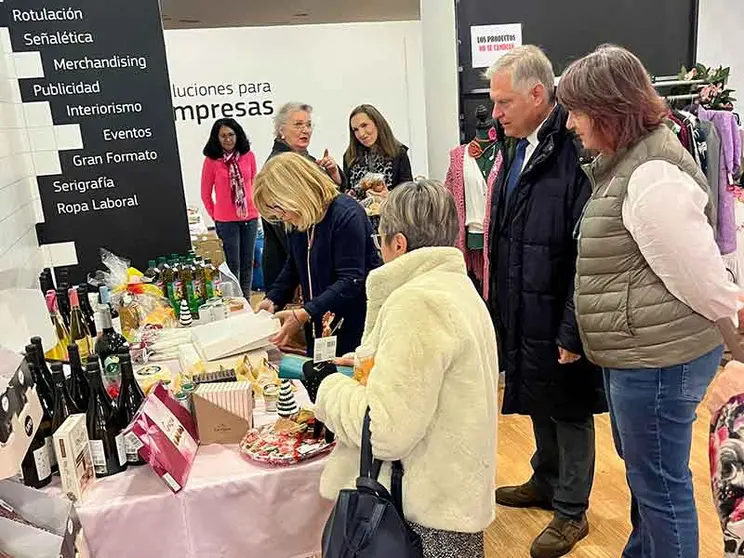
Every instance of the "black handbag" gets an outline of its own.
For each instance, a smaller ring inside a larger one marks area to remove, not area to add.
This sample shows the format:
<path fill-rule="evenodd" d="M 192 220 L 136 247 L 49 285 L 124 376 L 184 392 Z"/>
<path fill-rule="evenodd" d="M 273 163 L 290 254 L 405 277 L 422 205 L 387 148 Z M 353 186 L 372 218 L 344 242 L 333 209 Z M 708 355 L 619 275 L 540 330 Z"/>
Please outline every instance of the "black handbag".
<path fill-rule="evenodd" d="M 356 483 L 356 489 L 343 489 L 325 526 L 322 539 L 323 558 L 423 558 L 422 538 L 410 528 L 404 517 L 402 505 L 402 480 L 404 472 L 402 463 L 398 460 L 392 463 L 391 492 L 377 481 L 383 463 L 373 458 L 370 436 L 369 407 L 365 415 L 362 434 L 360 475 Z"/>

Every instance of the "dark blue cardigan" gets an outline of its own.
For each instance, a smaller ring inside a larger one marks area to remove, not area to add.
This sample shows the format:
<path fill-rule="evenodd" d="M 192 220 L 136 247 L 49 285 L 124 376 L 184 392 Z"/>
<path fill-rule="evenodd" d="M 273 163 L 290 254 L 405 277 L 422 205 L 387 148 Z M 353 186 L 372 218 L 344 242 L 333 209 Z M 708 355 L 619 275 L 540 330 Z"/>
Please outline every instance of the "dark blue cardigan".
<path fill-rule="evenodd" d="M 334 326 L 343 318 L 344 322 L 337 332 L 338 340 L 337 355 L 341 355 L 356 350 L 363 334 L 366 312 L 366 280 L 370 271 L 382 264 L 372 239 L 373 230 L 365 211 L 353 198 L 340 194 L 331 203 L 323 220 L 315 226 L 314 238 L 310 253 L 308 270 L 308 248 L 309 232 L 293 231 L 289 233 L 289 256 L 283 269 L 267 296 L 280 308 L 290 302 L 298 284 L 302 287 L 305 308 L 311 317 L 316 336 L 320 337 L 322 330 L 322 317 L 329 311 L 335 314 Z M 312 330 L 308 338 L 308 357 L 313 355 Z"/>

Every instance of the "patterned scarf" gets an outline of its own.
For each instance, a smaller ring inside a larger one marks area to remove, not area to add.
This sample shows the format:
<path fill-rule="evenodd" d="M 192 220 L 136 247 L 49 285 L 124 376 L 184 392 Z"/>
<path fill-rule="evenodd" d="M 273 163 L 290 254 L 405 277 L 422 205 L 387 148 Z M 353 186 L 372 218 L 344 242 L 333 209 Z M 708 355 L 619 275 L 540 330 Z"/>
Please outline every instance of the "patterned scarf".
<path fill-rule="evenodd" d="M 236 210 L 237 215 L 240 219 L 244 219 L 248 214 L 243 176 L 239 167 L 239 163 L 240 155 L 236 149 L 230 153 L 223 154 L 223 162 L 228 166 L 231 191 L 231 197 Z"/>

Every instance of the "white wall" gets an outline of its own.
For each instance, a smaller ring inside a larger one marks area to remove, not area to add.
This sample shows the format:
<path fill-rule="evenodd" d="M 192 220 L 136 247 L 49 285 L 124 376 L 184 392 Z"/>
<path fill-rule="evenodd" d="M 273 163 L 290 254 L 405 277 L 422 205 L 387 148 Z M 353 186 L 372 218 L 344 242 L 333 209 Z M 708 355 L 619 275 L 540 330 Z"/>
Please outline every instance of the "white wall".
<path fill-rule="evenodd" d="M 431 178 L 444 180 L 449 163 L 448 152 L 459 143 L 459 103 L 458 80 L 457 45 L 455 19 L 455 2 L 440 0 L 421 0 L 421 29 L 424 66 L 426 114 L 428 132 L 427 145 L 430 173 Z"/>
<path fill-rule="evenodd" d="M 315 128 L 309 152 L 320 157 L 326 147 L 340 164 L 348 142 L 348 114 L 356 106 L 365 102 L 377 106 L 385 116 L 399 140 L 408 145 L 414 174 L 428 174 L 427 155 L 427 134 L 420 22 L 399 22 L 248 28 L 169 30 L 165 34 L 171 83 L 179 89 L 190 84 L 233 84 L 235 91 L 231 94 L 193 99 L 174 98 L 174 106 L 205 103 L 210 104 L 272 100 L 275 112 L 286 101 L 304 101 L 314 107 L 313 121 Z M 203 157 L 201 153 L 214 120 L 211 116 L 201 123 L 176 121 L 187 202 L 200 205 L 199 179 Z M 246 130 L 260 166 L 266 160 L 273 143 L 273 115 L 236 118 Z M 271 92 L 240 97 L 237 92 L 238 83 L 270 82 Z"/>
<path fill-rule="evenodd" d="M 38 246 L 35 227 L 37 220 L 41 221 L 41 207 L 26 122 L 15 69 L 16 59 L 13 55 L 7 28 L 0 28 L 0 289 L 11 287 L 31 287 L 37 284 L 36 278 L 44 263 L 42 250 Z"/>
<path fill-rule="evenodd" d="M 731 66 L 730 87 L 736 90 L 733 96 L 738 99 L 736 105 L 740 110 L 744 103 L 744 52 L 741 45 L 741 34 L 744 29 L 744 0 L 701 0 L 699 15 L 697 61 L 708 66 Z"/>

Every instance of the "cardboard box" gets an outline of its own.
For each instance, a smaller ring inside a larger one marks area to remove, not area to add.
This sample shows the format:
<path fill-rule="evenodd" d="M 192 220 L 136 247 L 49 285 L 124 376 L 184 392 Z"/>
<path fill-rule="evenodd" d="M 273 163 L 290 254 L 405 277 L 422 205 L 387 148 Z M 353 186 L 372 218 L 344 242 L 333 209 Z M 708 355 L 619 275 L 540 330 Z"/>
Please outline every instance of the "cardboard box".
<path fill-rule="evenodd" d="M 94 481 L 95 476 L 86 424 L 86 414 L 74 414 L 68 417 L 53 436 L 54 449 L 59 467 L 62 491 L 72 502 L 81 502 L 87 489 L 91 486 Z"/>
<path fill-rule="evenodd" d="M 199 234 L 193 243 L 193 247 L 196 254 L 206 259 L 210 259 L 215 266 L 219 268 L 220 265 L 225 262 L 225 258 L 221 240 L 218 236 L 215 231 L 210 231 L 205 234 Z"/>
<path fill-rule="evenodd" d="M 0 479 L 14 477 L 20 470 L 21 465 L 40 423 L 43 413 L 33 378 L 23 357 L 12 351 L 0 347 Z"/>
<path fill-rule="evenodd" d="M 221 382 L 223 383 L 205 384 L 199 385 L 192 396 L 192 401 L 200 439 L 203 444 L 238 444 L 253 425 L 253 384 L 249 382 Z"/>
<path fill-rule="evenodd" d="M 0 550 L 14 558 L 75 558 L 76 550 L 86 553 L 85 543 L 79 520 L 72 502 L 24 486 L 12 481 L 6 480 L 0 482 Z"/>

